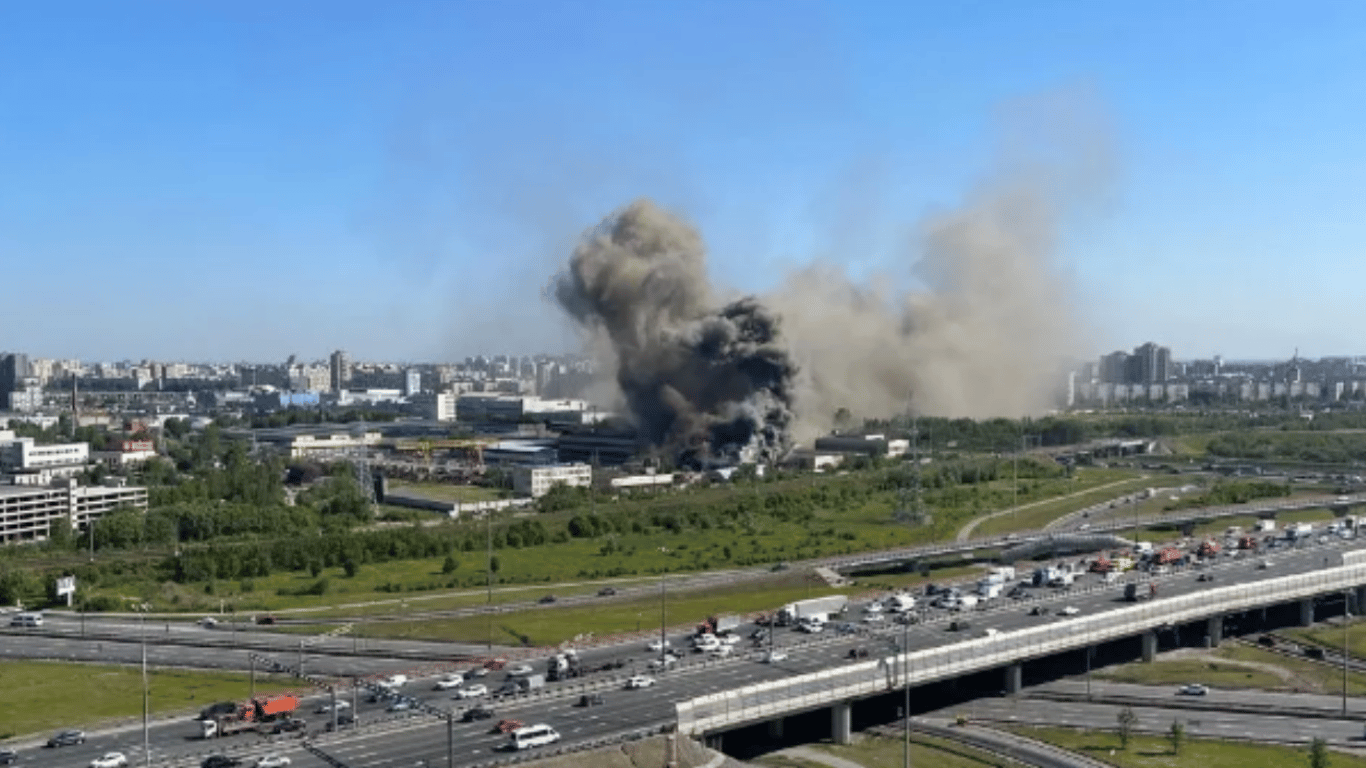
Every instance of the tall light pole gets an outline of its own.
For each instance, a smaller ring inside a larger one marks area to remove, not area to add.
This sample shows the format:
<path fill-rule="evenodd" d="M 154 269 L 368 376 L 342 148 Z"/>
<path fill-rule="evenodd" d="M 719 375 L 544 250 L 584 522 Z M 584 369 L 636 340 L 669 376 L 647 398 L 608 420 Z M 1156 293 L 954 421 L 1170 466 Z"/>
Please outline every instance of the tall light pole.
<path fill-rule="evenodd" d="M 667 666 L 666 659 L 666 655 L 668 651 L 666 631 L 667 621 L 666 602 L 667 586 L 667 570 L 661 576 L 661 616 L 660 639 L 660 672 L 664 672 Z"/>
<path fill-rule="evenodd" d="M 490 656 L 492 645 L 492 595 L 491 590 L 493 570 L 492 551 L 491 520 L 493 509 L 485 509 L 486 527 L 487 555 L 486 572 L 487 602 L 486 614 L 487 620 L 487 645 Z"/>
<path fill-rule="evenodd" d="M 903 727 L 903 760 L 904 768 L 910 768 L 911 764 L 910 749 L 910 720 L 909 649 L 908 643 L 909 629 L 909 620 L 903 626 L 903 637 L 901 650 L 902 658 L 903 696 L 904 694 L 903 709 L 904 720 Z"/>
<path fill-rule="evenodd" d="M 144 766 L 150 766 L 149 701 L 149 695 L 145 622 L 146 614 L 151 605 L 143 603 L 140 608 L 141 662 L 143 721 Z"/>
<path fill-rule="evenodd" d="M 1345 717 L 1347 713 L 1348 679 L 1348 646 L 1349 627 L 1351 615 L 1350 610 L 1350 591 L 1344 591 L 1343 639 L 1342 660 L 1342 712 Z"/>

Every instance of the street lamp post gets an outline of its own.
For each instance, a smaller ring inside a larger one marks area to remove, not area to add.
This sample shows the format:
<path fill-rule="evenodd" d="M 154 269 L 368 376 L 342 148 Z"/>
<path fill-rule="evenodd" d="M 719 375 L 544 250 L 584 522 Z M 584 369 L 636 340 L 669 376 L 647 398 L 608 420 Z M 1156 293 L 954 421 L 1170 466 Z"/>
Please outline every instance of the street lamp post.
<path fill-rule="evenodd" d="M 145 603 L 141 605 L 140 614 L 141 660 L 143 723 L 144 766 L 150 766 L 149 700 L 148 674 L 147 667 L 147 653 L 145 623 L 146 613 L 150 606 Z"/>
<path fill-rule="evenodd" d="M 903 760 L 904 768 L 910 768 L 911 764 L 910 749 L 910 698 L 909 673 L 909 648 L 908 644 L 909 630 L 909 621 L 903 624 L 903 635 L 901 651 L 902 656 L 903 708 L 904 721 L 903 726 Z"/>
<path fill-rule="evenodd" d="M 1350 591 L 1344 591 L 1343 639 L 1342 658 L 1342 712 L 1345 718 L 1347 713 L 1348 679 L 1348 646 L 1349 628 L 1351 615 L 1350 610 Z"/>

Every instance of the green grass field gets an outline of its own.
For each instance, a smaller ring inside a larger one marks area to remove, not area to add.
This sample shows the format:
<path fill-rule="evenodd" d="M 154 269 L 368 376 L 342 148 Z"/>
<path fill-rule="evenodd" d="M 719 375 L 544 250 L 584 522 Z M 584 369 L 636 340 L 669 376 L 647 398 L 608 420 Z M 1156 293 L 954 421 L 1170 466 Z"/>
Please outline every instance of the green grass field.
<path fill-rule="evenodd" d="M 1174 755 L 1169 742 L 1162 736 L 1136 734 L 1132 736 L 1128 750 L 1121 750 L 1118 735 L 1113 731 L 1084 731 L 1056 728 L 1023 728 L 1013 730 L 1025 736 L 1047 742 L 1121 768 L 1280 768 L 1309 765 L 1307 746 L 1299 748 L 1273 745 L 1189 738 L 1179 755 Z M 1366 768 L 1366 757 L 1334 752 L 1330 755 L 1332 768 Z"/>
<path fill-rule="evenodd" d="M 0 739 L 45 732 L 73 726 L 94 727 L 99 723 L 142 717 L 141 670 L 130 666 L 113 666 L 34 661 L 0 661 L 0 718 Z M 149 674 L 150 708 L 153 714 L 195 712 L 214 702 L 246 699 L 251 688 L 246 674 L 173 670 L 154 670 Z M 256 693 L 263 694 L 295 689 L 285 679 L 258 674 Z"/>
<path fill-rule="evenodd" d="M 1010 760 L 950 741 L 914 734 L 911 740 L 910 756 L 912 765 L 939 768 L 981 768 L 992 766 L 1003 768 L 1019 764 Z M 904 762 L 903 742 L 897 739 L 860 734 L 850 746 L 822 743 L 807 745 L 809 749 L 858 764 L 867 768 L 900 768 Z M 750 760 L 749 764 L 771 768 L 828 768 L 828 764 L 792 755 L 774 753 Z"/>
<path fill-rule="evenodd" d="M 416 483 L 401 481 L 389 481 L 390 490 L 441 501 L 458 502 L 473 502 L 495 500 L 501 497 L 497 489 L 480 486 L 433 483 Z"/>
<path fill-rule="evenodd" d="M 892 509 L 898 502 L 896 491 L 884 491 L 852 504 L 815 508 L 810 519 L 789 519 L 760 515 L 691 527 L 682 533 L 650 528 L 595 538 L 573 538 L 561 543 L 498 550 L 497 583 L 528 586 L 655 578 L 658 574 L 729 569 L 927 543 L 952 538 L 965 521 L 1009 503 L 1012 480 L 926 491 L 934 522 L 913 527 L 893 520 Z M 445 593 L 438 608 L 483 603 L 486 556 L 478 547 L 473 551 L 453 553 L 456 569 L 444 572 L 444 557 L 362 564 L 354 578 L 345 576 L 340 568 L 323 569 L 316 577 L 306 572 L 279 572 L 255 578 L 184 584 L 114 580 L 89 588 L 90 597 L 132 595 L 155 606 L 155 610 L 200 613 L 223 610 L 242 614 L 379 601 L 400 608 L 404 598 L 417 603 L 419 597 Z M 762 504 L 767 496 L 829 482 L 850 483 L 850 477 L 799 477 L 735 486 L 697 488 L 600 505 L 600 512 L 631 516 L 683 514 L 678 510 L 705 509 L 751 494 Z M 1020 503 L 1045 499 L 1135 476 L 1129 469 L 1084 469 L 1074 478 L 1020 479 Z M 533 515 L 553 530 L 583 510 Z M 482 533 L 482 524 L 476 521 L 441 522 L 436 525 Z M 1058 505 L 1059 514 L 1077 508 L 1069 502 Z"/>

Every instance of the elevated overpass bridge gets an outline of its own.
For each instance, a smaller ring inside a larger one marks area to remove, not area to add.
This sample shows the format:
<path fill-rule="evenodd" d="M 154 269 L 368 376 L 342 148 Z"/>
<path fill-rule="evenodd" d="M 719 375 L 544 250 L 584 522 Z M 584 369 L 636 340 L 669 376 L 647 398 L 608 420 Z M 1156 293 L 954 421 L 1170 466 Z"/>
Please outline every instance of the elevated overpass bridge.
<path fill-rule="evenodd" d="M 1208 571 L 1217 575 L 1217 582 L 1199 582 L 1191 571 L 1162 578 L 1159 598 L 1139 603 L 1123 602 L 1123 585 L 1097 585 L 1061 599 L 1081 609 L 1079 616 L 1030 616 L 1021 604 L 1008 601 L 994 612 L 968 614 L 978 637 L 917 627 L 914 641 L 877 658 L 769 681 L 700 696 L 675 704 L 679 731 L 700 738 L 766 722 L 781 727 L 783 718 L 829 709 L 833 739 L 845 743 L 851 736 L 851 710 L 862 702 L 902 690 L 996 670 L 1002 672 L 1005 692 L 1014 693 L 1021 688 L 1025 664 L 1049 664 L 1065 653 L 1090 651 L 1104 644 L 1133 643 L 1144 660 L 1151 661 L 1157 652 L 1159 634 L 1195 625 L 1212 647 L 1221 643 L 1225 620 L 1278 610 L 1298 611 L 1299 624 L 1308 625 L 1325 606 L 1366 605 L 1366 543 L 1336 540 L 1327 544 L 1282 551 L 1271 557 L 1232 558 Z"/>

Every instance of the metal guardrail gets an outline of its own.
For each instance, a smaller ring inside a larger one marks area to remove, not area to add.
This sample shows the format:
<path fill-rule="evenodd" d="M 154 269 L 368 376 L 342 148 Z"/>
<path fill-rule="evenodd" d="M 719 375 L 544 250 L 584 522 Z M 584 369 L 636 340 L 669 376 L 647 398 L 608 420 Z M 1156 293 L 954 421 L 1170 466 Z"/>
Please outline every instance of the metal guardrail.
<path fill-rule="evenodd" d="M 1048 624 L 882 658 L 700 697 L 676 705 L 680 732 L 696 735 L 720 728 L 811 709 L 900 688 L 901 669 L 909 670 L 909 683 L 915 685 L 951 678 L 1127 637 L 1156 628 L 1357 587 L 1366 583 L 1366 550 L 1344 553 L 1344 565 L 1241 585 L 1212 588 L 1208 591 L 1134 604 L 1092 615 L 1080 616 Z"/>

